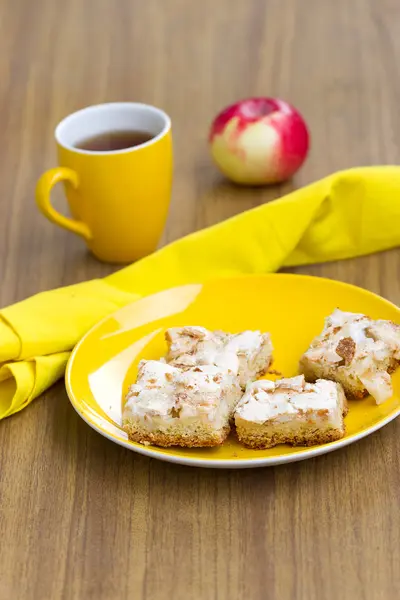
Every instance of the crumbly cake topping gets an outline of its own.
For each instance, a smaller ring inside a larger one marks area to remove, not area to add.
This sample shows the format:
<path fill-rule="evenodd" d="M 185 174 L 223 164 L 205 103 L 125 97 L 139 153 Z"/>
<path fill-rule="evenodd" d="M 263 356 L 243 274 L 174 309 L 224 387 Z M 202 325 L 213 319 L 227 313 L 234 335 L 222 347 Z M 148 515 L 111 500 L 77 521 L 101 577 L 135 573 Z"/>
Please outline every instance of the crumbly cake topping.
<path fill-rule="evenodd" d="M 400 360 L 400 326 L 390 321 L 384 320 L 373 320 L 362 314 L 346 312 L 336 309 L 325 321 L 325 326 L 320 336 L 315 339 L 304 355 L 310 360 L 340 369 L 348 369 L 356 375 L 371 395 L 375 397 L 378 403 L 384 401 L 392 395 L 391 379 L 387 372 L 387 365 L 381 365 L 391 359 Z"/>
<path fill-rule="evenodd" d="M 247 387 L 246 392 L 236 408 L 236 415 L 244 420 L 255 423 L 264 423 L 270 420 L 285 422 L 308 414 L 312 411 L 322 418 L 328 418 L 330 413 L 338 410 L 338 385 L 332 381 L 320 380 L 313 384 L 307 383 L 303 375 L 291 378 L 278 380 L 277 381 L 261 380 L 251 383 Z"/>
<path fill-rule="evenodd" d="M 192 417 L 202 413 L 208 413 L 211 419 L 222 399 L 230 410 L 230 401 L 237 400 L 240 391 L 235 377 L 224 372 L 214 365 L 197 366 L 183 370 L 159 361 L 150 360 L 140 362 L 137 382 L 129 390 L 124 410 L 125 416 L 134 415 L 140 417 L 162 417 L 166 419 Z"/>
<path fill-rule="evenodd" d="M 240 357 L 250 360 L 266 341 L 270 344 L 269 334 L 262 334 L 258 331 L 247 331 L 237 334 L 230 334 L 218 331 L 211 332 L 202 327 L 185 327 L 183 328 L 174 328 L 167 330 L 166 337 L 170 344 L 168 360 L 176 365 L 187 366 L 213 364 L 224 370 L 237 374 L 240 366 Z"/>

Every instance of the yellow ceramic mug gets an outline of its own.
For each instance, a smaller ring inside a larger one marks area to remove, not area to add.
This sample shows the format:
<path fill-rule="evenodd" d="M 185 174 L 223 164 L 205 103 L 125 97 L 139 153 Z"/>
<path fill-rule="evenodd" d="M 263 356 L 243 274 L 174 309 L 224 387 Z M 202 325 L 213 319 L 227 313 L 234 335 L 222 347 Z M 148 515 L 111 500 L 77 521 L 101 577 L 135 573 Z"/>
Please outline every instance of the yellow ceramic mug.
<path fill-rule="evenodd" d="M 153 252 L 156 248 L 165 224 L 170 200 L 172 177 L 172 154 L 171 125 L 169 117 L 159 109 L 148 105 L 136 103 L 111 103 L 86 108 L 70 115 L 59 123 L 55 131 L 60 166 L 44 173 L 37 183 L 36 200 L 40 211 L 52 222 L 81 236 L 95 256 L 101 260 L 119 263 L 131 262 Z M 150 140 L 134 147 L 112 151 L 98 151 L 84 150 L 77 147 L 83 141 L 104 133 L 119 131 L 145 131 L 152 135 Z M 65 217 L 54 209 L 50 200 L 51 188 L 60 181 L 64 182 L 66 194 L 73 218 Z"/>

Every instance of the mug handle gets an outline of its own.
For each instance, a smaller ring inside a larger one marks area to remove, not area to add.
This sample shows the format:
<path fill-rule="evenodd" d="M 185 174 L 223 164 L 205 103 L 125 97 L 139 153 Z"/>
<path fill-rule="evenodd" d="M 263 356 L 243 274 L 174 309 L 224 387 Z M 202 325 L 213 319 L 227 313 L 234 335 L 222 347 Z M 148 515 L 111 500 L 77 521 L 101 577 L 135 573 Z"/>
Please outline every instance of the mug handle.
<path fill-rule="evenodd" d="M 69 168 L 61 167 L 56 167 L 45 172 L 38 181 L 36 188 L 36 202 L 39 209 L 51 222 L 81 236 L 87 241 L 92 240 L 92 234 L 88 226 L 83 222 L 65 216 L 55 210 L 51 203 L 50 194 L 53 187 L 58 183 L 64 181 L 69 182 L 76 190 L 79 182 L 77 173 Z"/>

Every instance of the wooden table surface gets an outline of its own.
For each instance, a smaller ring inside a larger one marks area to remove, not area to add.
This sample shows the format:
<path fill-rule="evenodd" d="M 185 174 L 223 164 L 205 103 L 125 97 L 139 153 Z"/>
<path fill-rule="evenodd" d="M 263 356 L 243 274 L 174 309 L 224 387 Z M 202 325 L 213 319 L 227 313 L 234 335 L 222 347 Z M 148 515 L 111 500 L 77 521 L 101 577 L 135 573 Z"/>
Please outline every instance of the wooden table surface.
<path fill-rule="evenodd" d="M 173 200 L 163 243 L 279 196 L 340 168 L 400 161 L 400 3 L 396 0 L 205 0 L 199 2 L 180 0 L 1 0 L 0 5 L 0 250 L 1 302 L 3 306 L 46 289 L 104 275 L 113 270 L 89 257 L 79 238 L 53 226 L 39 215 L 34 204 L 34 184 L 41 171 L 56 164 L 52 129 L 63 116 L 83 106 L 104 101 L 133 100 L 157 104 L 172 115 L 176 160 Z M 353 446 L 313 460 L 274 468 L 232 472 L 192 469 L 150 460 L 114 445 L 90 429 L 73 411 L 61 381 L 29 408 L 0 423 L 0 600 L 114 599 L 295 600 L 385 600 L 397 597 L 400 583 L 399 559 L 400 419 Z M 304 113 L 312 133 L 312 151 L 306 164 L 292 182 L 272 189 L 238 190 L 223 182 L 210 161 L 206 141 L 209 122 L 221 107 L 240 98 L 254 95 L 276 95 L 288 99 Z M 399 254 L 397 250 L 370 257 L 297 270 L 358 284 L 400 303 Z M 66 206 L 60 192 L 55 201 L 60 208 Z"/>

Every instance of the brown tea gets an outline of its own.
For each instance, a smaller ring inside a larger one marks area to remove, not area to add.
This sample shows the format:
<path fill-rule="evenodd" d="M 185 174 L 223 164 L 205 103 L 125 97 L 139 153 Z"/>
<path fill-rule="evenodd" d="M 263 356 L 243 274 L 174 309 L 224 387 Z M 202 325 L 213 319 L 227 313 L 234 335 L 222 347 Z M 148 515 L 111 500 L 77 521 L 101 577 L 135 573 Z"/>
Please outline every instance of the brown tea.
<path fill-rule="evenodd" d="M 105 152 L 127 149 L 140 145 L 151 140 L 155 136 L 147 131 L 131 130 L 133 131 L 114 131 L 104 132 L 83 140 L 75 144 L 76 148 L 88 151 Z"/>

